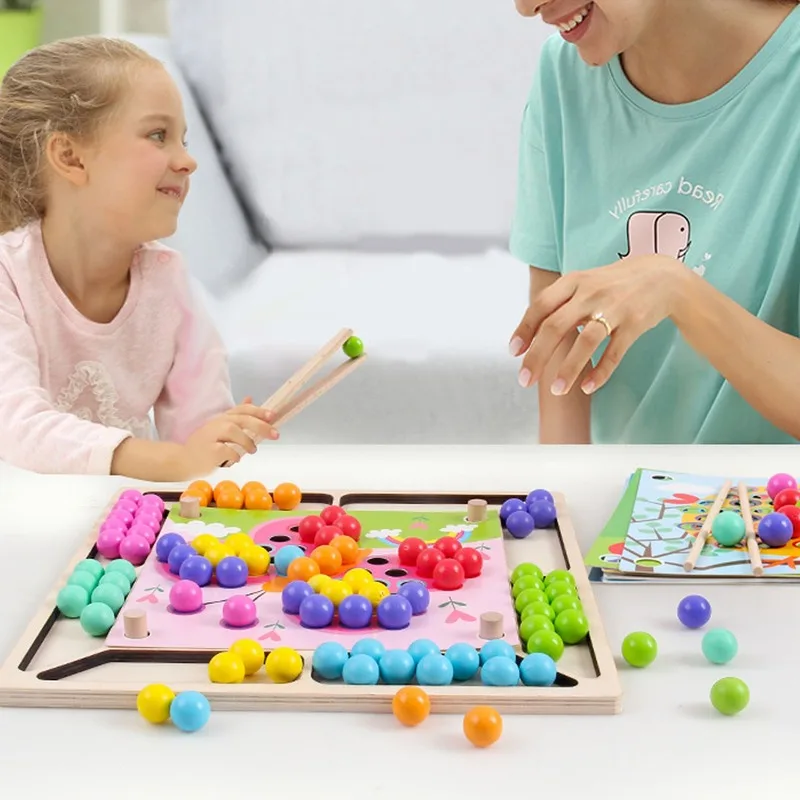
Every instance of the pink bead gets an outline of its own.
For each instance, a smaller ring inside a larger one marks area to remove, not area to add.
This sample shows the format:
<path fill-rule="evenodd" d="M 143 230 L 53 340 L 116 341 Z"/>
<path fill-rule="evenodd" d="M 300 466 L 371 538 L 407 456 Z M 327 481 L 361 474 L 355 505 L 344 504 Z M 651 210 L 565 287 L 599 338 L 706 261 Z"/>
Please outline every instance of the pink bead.
<path fill-rule="evenodd" d="M 117 531 L 124 537 L 128 531 L 128 527 L 119 520 L 115 519 L 111 519 L 104 522 L 101 526 L 99 532 L 112 531 Z"/>
<path fill-rule="evenodd" d="M 115 509 L 107 516 L 107 521 L 115 520 L 128 527 L 133 523 L 133 515 L 124 509 Z"/>
<path fill-rule="evenodd" d="M 134 525 L 148 528 L 150 530 L 155 534 L 159 531 L 162 525 L 162 519 L 149 514 L 138 514 L 134 521 Z"/>
<path fill-rule="evenodd" d="M 798 488 L 797 480 L 792 476 L 786 473 L 779 473 L 770 477 L 767 484 L 767 490 L 769 497 L 773 500 L 778 493 L 784 489 L 789 488 L 794 489 Z"/>
<path fill-rule="evenodd" d="M 137 490 L 131 489 L 122 493 L 120 499 L 128 500 L 132 502 L 137 506 L 140 504 L 142 497 L 142 493 Z"/>
<path fill-rule="evenodd" d="M 151 545 L 143 536 L 136 534 L 128 534 L 119 545 L 119 556 L 136 566 L 142 565 L 151 551 Z"/>
<path fill-rule="evenodd" d="M 134 523 L 128 532 L 128 536 L 138 535 L 144 538 L 151 547 L 155 541 L 156 537 L 155 533 L 152 528 L 146 525 L 143 525 L 135 521 Z"/>
<path fill-rule="evenodd" d="M 174 610 L 183 613 L 191 613 L 200 609 L 203 604 L 203 597 L 202 590 L 198 584 L 189 580 L 180 580 L 171 587 L 169 598 L 170 604 Z"/>
<path fill-rule="evenodd" d="M 107 528 L 99 533 L 97 541 L 97 550 L 103 556 L 109 559 L 114 559 L 119 558 L 119 549 L 120 545 L 125 539 L 125 533 L 121 530 L 114 528 Z"/>
<path fill-rule="evenodd" d="M 163 500 L 156 495 L 149 494 L 143 496 L 141 502 L 141 507 L 155 508 L 159 514 L 163 512 L 165 505 Z"/>
<path fill-rule="evenodd" d="M 126 511 L 131 514 L 135 514 L 138 508 L 138 504 L 130 500 L 120 498 L 114 506 L 114 510 L 122 510 Z"/>
<path fill-rule="evenodd" d="M 256 606 L 252 599 L 245 595 L 234 595 L 224 602 L 222 614 L 224 622 L 232 627 L 245 627 L 254 623 L 257 619 Z"/>

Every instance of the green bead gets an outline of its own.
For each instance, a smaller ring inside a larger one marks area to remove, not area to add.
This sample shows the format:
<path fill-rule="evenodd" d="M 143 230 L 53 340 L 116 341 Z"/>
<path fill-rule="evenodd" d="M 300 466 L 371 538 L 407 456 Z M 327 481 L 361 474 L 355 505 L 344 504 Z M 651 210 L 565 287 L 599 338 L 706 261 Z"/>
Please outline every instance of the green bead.
<path fill-rule="evenodd" d="M 550 602 L 551 602 L 560 595 L 570 595 L 577 596 L 575 585 L 565 581 L 557 580 L 546 584 L 545 592 Z"/>
<path fill-rule="evenodd" d="M 104 603 L 91 603 L 82 610 L 80 617 L 80 622 L 83 629 L 91 636 L 102 636 L 108 633 L 115 621 L 115 616 L 113 611 Z"/>
<path fill-rule="evenodd" d="M 135 568 L 131 563 L 124 559 L 116 559 L 109 563 L 106 568 L 106 573 L 119 571 L 128 579 L 131 584 L 135 582 L 137 575 Z"/>
<path fill-rule="evenodd" d="M 554 623 L 555 630 L 562 639 L 566 645 L 574 645 L 584 640 L 589 631 L 589 625 L 588 620 L 581 610 L 573 609 L 566 609 L 556 616 Z"/>
<path fill-rule="evenodd" d="M 626 636 L 622 644 L 622 655 L 626 662 L 633 667 L 642 668 L 647 666 L 653 662 L 657 656 L 658 650 L 656 640 L 650 634 L 643 632 L 634 632 Z"/>
<path fill-rule="evenodd" d="M 546 616 L 539 614 L 530 614 L 521 621 L 519 627 L 519 633 L 521 640 L 526 642 L 539 630 L 556 631 L 553 622 Z"/>
<path fill-rule="evenodd" d="M 551 606 L 546 600 L 535 601 L 525 606 L 520 615 L 520 619 L 522 620 L 526 619 L 529 615 L 541 615 L 552 621 L 555 619 L 555 614 Z"/>
<path fill-rule="evenodd" d="M 127 577 L 118 571 L 103 575 L 99 582 L 98 586 L 101 586 L 105 584 L 112 584 L 118 587 L 126 597 L 128 595 L 131 589 L 131 584 Z"/>
<path fill-rule="evenodd" d="M 545 593 L 538 589 L 532 588 L 530 589 L 525 589 L 520 593 L 517 596 L 515 600 L 515 608 L 517 612 L 521 614 L 522 611 L 526 606 L 536 602 L 548 602 Z"/>
<path fill-rule="evenodd" d="M 74 583 L 69 584 L 62 588 L 57 597 L 56 605 L 59 610 L 65 617 L 72 618 L 78 618 L 83 610 L 89 603 L 89 593 L 84 587 Z"/>
<path fill-rule="evenodd" d="M 536 589 L 540 591 L 544 591 L 544 584 L 536 577 L 532 575 L 523 575 L 513 583 L 512 590 L 512 594 L 515 599 L 522 591 L 528 589 Z"/>
<path fill-rule="evenodd" d="M 542 570 L 533 563 L 527 562 L 526 563 L 522 563 L 516 566 L 511 575 L 511 580 L 512 584 L 524 575 L 532 575 L 542 581 L 544 576 Z"/>
<path fill-rule="evenodd" d="M 104 574 L 105 571 L 103 567 L 97 560 L 89 558 L 81 561 L 76 565 L 75 570 L 84 570 L 90 573 L 94 578 L 99 580 Z"/>
<path fill-rule="evenodd" d="M 555 581 L 565 581 L 574 587 L 577 585 L 573 575 L 568 570 L 560 569 L 555 569 L 548 573 L 544 578 L 544 584 L 546 586 Z"/>
<path fill-rule="evenodd" d="M 362 340 L 355 336 L 351 336 L 343 343 L 343 352 L 350 358 L 355 358 L 363 354 L 364 348 Z"/>
<path fill-rule="evenodd" d="M 565 610 L 572 609 L 582 611 L 582 604 L 579 598 L 574 594 L 562 594 L 555 597 L 551 602 L 551 606 L 556 617 Z"/>
<path fill-rule="evenodd" d="M 726 547 L 731 547 L 740 543 L 745 535 L 745 523 L 740 514 L 732 511 L 722 511 L 715 519 L 712 525 L 712 535 L 719 545 Z"/>
<path fill-rule="evenodd" d="M 711 663 L 718 664 L 725 664 L 732 660 L 736 655 L 738 651 L 738 643 L 734 634 L 727 629 L 719 628 L 708 630 L 704 636 L 701 645 L 703 654 Z"/>
<path fill-rule="evenodd" d="M 73 572 L 67 580 L 67 585 L 77 585 L 85 589 L 87 593 L 91 593 L 97 585 L 97 579 L 89 572 L 85 570 L 78 570 Z"/>
<path fill-rule="evenodd" d="M 527 640 L 527 653 L 543 653 L 550 656 L 557 663 L 564 653 L 564 643 L 560 636 L 554 631 L 542 630 L 538 630 Z"/>
<path fill-rule="evenodd" d="M 115 615 L 118 613 L 125 601 L 125 596 L 120 588 L 110 583 L 106 583 L 97 587 L 92 593 L 91 598 L 91 603 L 103 603 L 109 607 Z"/>
<path fill-rule="evenodd" d="M 733 677 L 727 677 L 719 680 L 713 685 L 710 694 L 710 700 L 716 710 L 725 715 L 732 716 L 742 711 L 749 704 L 750 694 L 748 686 L 740 679 Z"/>

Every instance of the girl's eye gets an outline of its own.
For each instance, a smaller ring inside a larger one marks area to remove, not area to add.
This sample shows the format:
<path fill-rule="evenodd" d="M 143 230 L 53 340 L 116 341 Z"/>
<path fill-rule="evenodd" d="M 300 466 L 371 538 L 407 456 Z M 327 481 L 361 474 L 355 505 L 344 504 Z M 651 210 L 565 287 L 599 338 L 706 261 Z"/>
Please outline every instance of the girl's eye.
<path fill-rule="evenodd" d="M 158 130 L 150 134 L 150 138 L 156 137 L 158 141 L 164 142 L 166 135 L 166 131 L 162 130 Z"/>

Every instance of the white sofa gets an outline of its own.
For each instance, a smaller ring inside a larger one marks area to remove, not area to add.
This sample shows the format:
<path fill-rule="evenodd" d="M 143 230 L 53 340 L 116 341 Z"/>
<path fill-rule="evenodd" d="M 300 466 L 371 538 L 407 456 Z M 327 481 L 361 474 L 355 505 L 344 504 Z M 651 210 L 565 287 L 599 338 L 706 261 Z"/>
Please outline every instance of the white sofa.
<path fill-rule="evenodd" d="M 487 0 L 235 0 L 173 0 L 170 11 L 171 39 L 130 36 L 164 61 L 181 85 L 187 108 L 190 147 L 200 163 L 173 245 L 183 251 L 227 343 L 235 395 L 264 399 L 341 327 L 351 326 L 364 341 L 370 357 L 358 371 L 285 426 L 282 441 L 294 443 L 523 443 L 537 441 L 536 391 L 521 391 L 507 343 L 527 300 L 527 268 L 512 259 L 506 248 L 515 195 L 519 123 L 545 31 L 539 22 L 519 18 L 512 3 Z"/>

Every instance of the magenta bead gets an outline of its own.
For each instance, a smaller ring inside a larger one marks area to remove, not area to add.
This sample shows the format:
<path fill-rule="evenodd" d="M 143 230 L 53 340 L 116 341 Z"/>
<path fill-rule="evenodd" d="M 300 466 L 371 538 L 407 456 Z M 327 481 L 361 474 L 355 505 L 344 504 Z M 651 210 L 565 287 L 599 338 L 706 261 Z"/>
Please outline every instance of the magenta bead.
<path fill-rule="evenodd" d="M 126 527 L 130 527 L 134 519 L 132 514 L 124 509 L 113 509 L 108 516 L 106 521 L 111 521 L 113 520 L 118 522 Z"/>
<path fill-rule="evenodd" d="M 154 508 L 158 514 L 162 514 L 165 507 L 164 501 L 156 495 L 143 495 L 140 505 L 141 509 L 148 508 Z"/>
<path fill-rule="evenodd" d="M 130 501 L 134 503 L 138 506 L 140 504 L 142 497 L 142 493 L 139 491 L 134 489 L 130 489 L 123 492 L 120 497 L 120 500 L 126 500 Z"/>
<path fill-rule="evenodd" d="M 252 599 L 244 595 L 234 595 L 224 602 L 222 614 L 224 622 L 231 627 L 245 627 L 254 623 L 257 619 L 256 606 Z"/>
<path fill-rule="evenodd" d="M 123 539 L 119 545 L 119 556 L 136 566 L 142 565 L 151 551 L 151 545 L 143 536 L 136 534 L 130 534 Z"/>
<path fill-rule="evenodd" d="M 123 510 L 133 515 L 138 511 L 138 505 L 130 500 L 120 499 L 115 505 L 113 511 Z"/>
<path fill-rule="evenodd" d="M 120 544 L 126 539 L 124 531 L 115 528 L 107 528 L 99 533 L 97 541 L 97 550 L 103 556 L 109 559 L 115 559 L 120 557 L 119 550 Z"/>
<path fill-rule="evenodd" d="M 142 536 L 148 543 L 152 547 L 155 541 L 156 537 L 155 533 L 152 528 L 137 521 L 136 520 L 128 532 L 128 536 L 137 535 Z"/>
<path fill-rule="evenodd" d="M 101 526 L 99 532 L 101 533 L 107 531 L 117 531 L 124 537 L 128 532 L 128 527 L 119 520 L 112 519 L 104 522 Z"/>
<path fill-rule="evenodd" d="M 179 580 L 173 586 L 170 591 L 169 600 L 170 604 L 174 610 L 183 613 L 191 613 L 195 612 L 201 608 L 203 604 L 203 597 L 202 590 L 198 584 L 189 580 Z"/>
<path fill-rule="evenodd" d="M 797 480 L 792 476 L 786 473 L 778 473 L 769 478 L 767 485 L 767 491 L 770 499 L 774 500 L 775 496 L 781 491 L 788 488 L 794 489 L 798 488 Z"/>
<path fill-rule="evenodd" d="M 162 517 L 152 513 L 145 512 L 144 513 L 140 512 L 134 520 L 134 524 L 144 526 L 150 528 L 155 534 L 160 530 L 163 523 Z"/>

